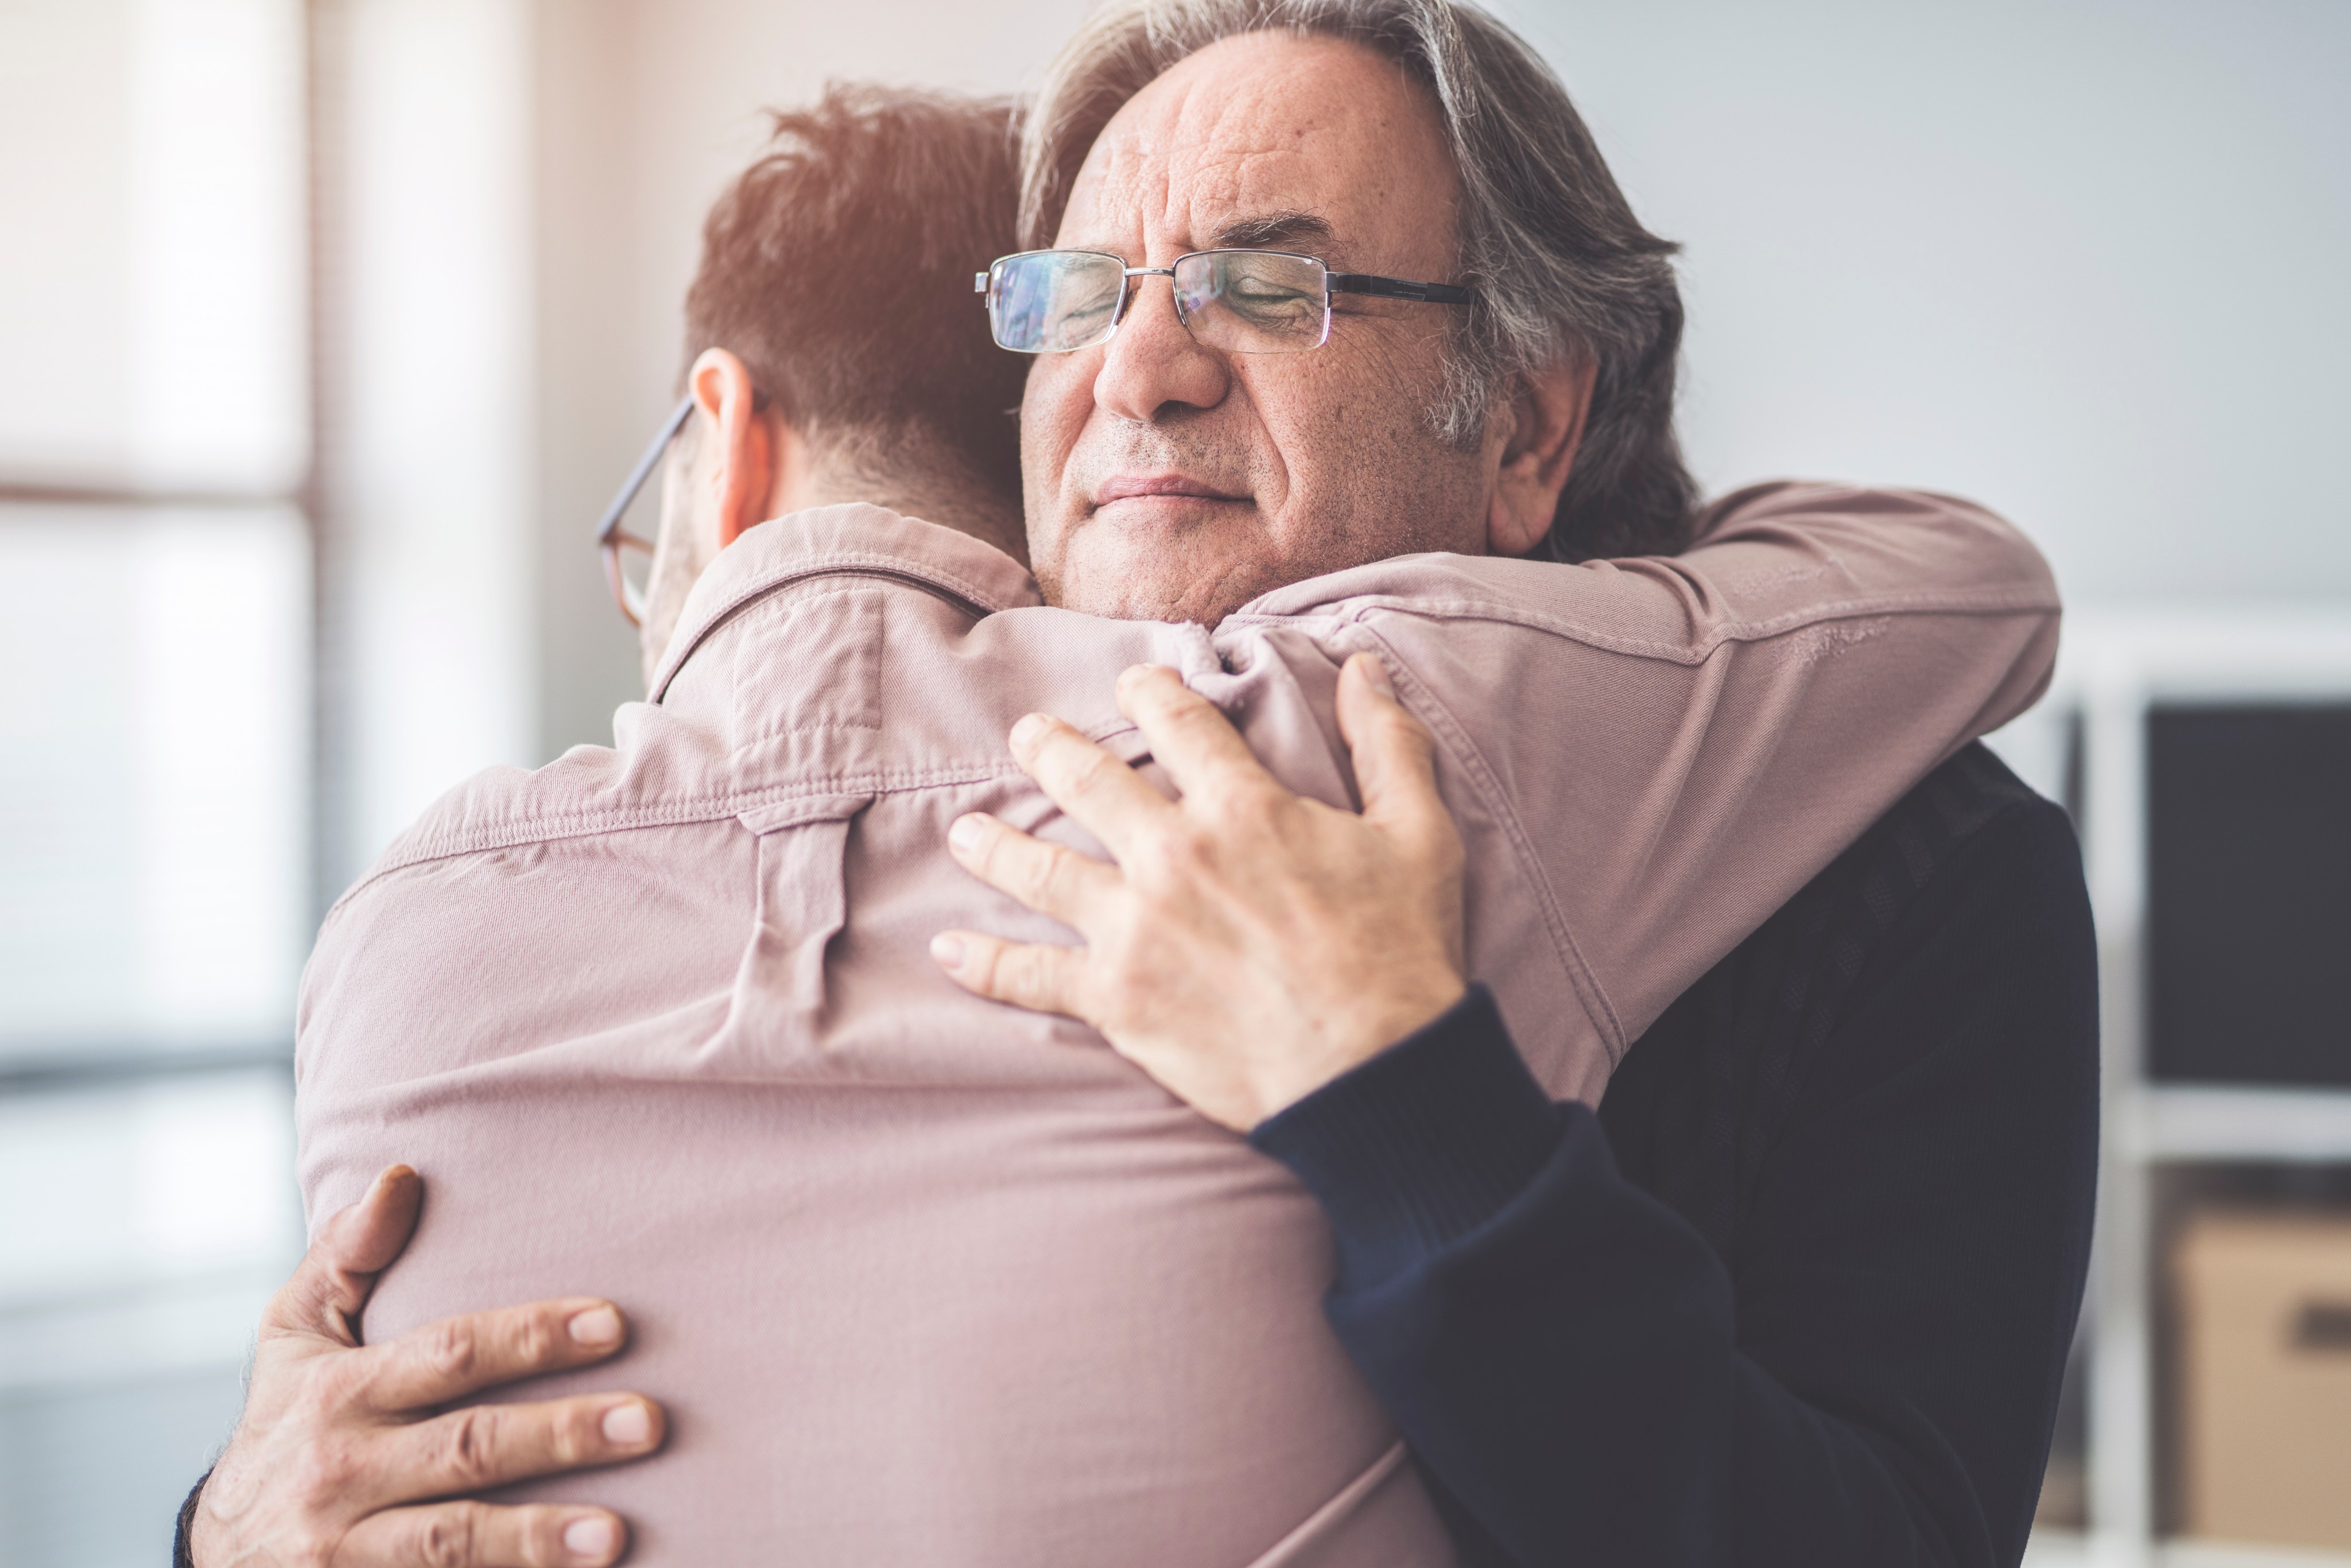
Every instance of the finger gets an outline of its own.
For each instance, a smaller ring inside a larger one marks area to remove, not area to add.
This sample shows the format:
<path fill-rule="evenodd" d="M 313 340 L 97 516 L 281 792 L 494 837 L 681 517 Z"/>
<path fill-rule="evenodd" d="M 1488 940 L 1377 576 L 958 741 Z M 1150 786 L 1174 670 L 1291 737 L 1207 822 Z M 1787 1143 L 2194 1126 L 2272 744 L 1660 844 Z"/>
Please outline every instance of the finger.
<path fill-rule="evenodd" d="M 666 1429 L 661 1406 L 640 1396 L 600 1394 L 528 1404 L 472 1406 L 385 1432 L 374 1440 L 360 1485 L 367 1495 L 356 1500 L 380 1507 L 431 1498 L 477 1493 L 508 1482 L 640 1458 L 658 1448 Z"/>
<path fill-rule="evenodd" d="M 1176 671 L 1164 666 L 1138 665 L 1125 670 L 1119 678 L 1117 695 L 1120 710 L 1135 722 L 1151 744 L 1153 755 L 1186 796 L 1274 781 L 1235 727 L 1215 706 L 1186 685 Z"/>
<path fill-rule="evenodd" d="M 930 945 L 933 957 L 952 978 L 977 995 L 1037 1011 L 1061 1013 L 1100 1026 L 1089 1005 L 1085 949 L 1039 944 L 1012 944 L 992 936 L 964 931 L 950 931 L 935 937 Z"/>
<path fill-rule="evenodd" d="M 347 1345 L 358 1343 L 353 1323 L 372 1286 L 373 1279 L 398 1256 L 413 1230 L 423 1197 L 423 1180 L 411 1167 L 397 1164 L 381 1172 L 360 1199 L 322 1220 L 300 1265 L 265 1309 L 261 1332 L 319 1334 Z"/>
<path fill-rule="evenodd" d="M 616 1353 L 626 1340 L 626 1320 L 611 1302 L 593 1298 L 572 1298 L 455 1316 L 417 1328 L 385 1343 L 366 1348 L 352 1372 L 365 1401 L 379 1413 L 396 1414 L 438 1405 L 527 1376 L 592 1364 Z"/>
<path fill-rule="evenodd" d="M 1016 760 L 1060 808 L 1100 838 L 1114 857 L 1123 859 L 1139 836 L 1172 816 L 1177 809 L 1127 765 L 1065 723 L 1044 714 L 1029 714 L 1010 731 L 1009 743 Z"/>
<path fill-rule="evenodd" d="M 985 813 L 971 813 L 958 819 L 949 829 L 949 848 L 955 859 L 977 877 L 1029 907 L 1082 930 L 1122 880 L 1116 869 L 1066 847 L 1044 842 Z"/>
<path fill-rule="evenodd" d="M 624 1521 L 607 1511 L 553 1505 L 494 1507 L 471 1500 L 375 1512 L 360 1521 L 346 1535 L 333 1561 L 335 1568 L 601 1568 L 616 1561 L 628 1543 Z"/>
<path fill-rule="evenodd" d="M 1358 653 L 1343 665 L 1337 694 L 1337 714 L 1343 737 L 1349 746 L 1366 821 L 1421 837 L 1440 822 L 1449 831 L 1450 821 L 1437 789 L 1434 740 L 1427 729 L 1401 705 L 1376 654 Z"/>

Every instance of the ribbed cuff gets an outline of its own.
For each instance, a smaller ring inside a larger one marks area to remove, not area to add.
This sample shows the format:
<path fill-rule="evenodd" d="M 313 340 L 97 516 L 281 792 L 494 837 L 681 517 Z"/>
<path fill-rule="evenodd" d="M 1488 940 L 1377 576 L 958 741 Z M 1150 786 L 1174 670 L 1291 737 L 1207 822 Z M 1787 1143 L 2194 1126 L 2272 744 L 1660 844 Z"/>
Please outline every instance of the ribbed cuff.
<path fill-rule="evenodd" d="M 1337 1238 L 1342 1284 L 1358 1290 L 1411 1269 L 1499 1214 L 1532 1180 L 1564 1134 L 1560 1114 L 1519 1056 L 1489 992 L 1474 985 L 1458 1003 L 1414 1034 L 1259 1124 L 1249 1136 L 1253 1147 L 1288 1166 L 1323 1207 Z"/>

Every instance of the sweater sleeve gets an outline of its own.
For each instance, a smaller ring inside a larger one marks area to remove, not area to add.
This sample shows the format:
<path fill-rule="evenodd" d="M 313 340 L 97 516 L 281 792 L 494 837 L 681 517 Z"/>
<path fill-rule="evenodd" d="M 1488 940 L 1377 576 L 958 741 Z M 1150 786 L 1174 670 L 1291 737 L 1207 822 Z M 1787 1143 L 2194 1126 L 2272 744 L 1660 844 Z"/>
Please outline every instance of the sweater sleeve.
<path fill-rule="evenodd" d="M 1624 1177 L 1596 1114 L 1543 1098 L 1483 993 L 1259 1127 L 1252 1141 L 1294 1171 L 1327 1209 L 1339 1246 L 1328 1317 L 1420 1460 L 1469 1561 L 1523 1564 L 1805 1564 L 1809 1568 L 2015 1563 L 2028 1531 L 2087 1260 L 2096 1133 L 2095 965 L 2076 861 L 2051 810 L 2011 813 L 1954 856 L 1880 944 L 1744 1201 L 1733 1269 L 1675 1211 Z"/>

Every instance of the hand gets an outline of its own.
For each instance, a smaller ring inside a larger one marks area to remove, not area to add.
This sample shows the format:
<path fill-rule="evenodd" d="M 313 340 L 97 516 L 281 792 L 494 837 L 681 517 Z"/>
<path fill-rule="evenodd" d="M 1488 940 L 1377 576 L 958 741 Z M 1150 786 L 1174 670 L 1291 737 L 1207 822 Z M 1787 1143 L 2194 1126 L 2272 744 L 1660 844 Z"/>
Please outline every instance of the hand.
<path fill-rule="evenodd" d="M 981 996 L 1083 1019 L 1176 1095 L 1222 1124 L 1244 1131 L 1435 1018 L 1463 995 L 1460 841 L 1435 788 L 1433 739 L 1396 700 L 1376 656 L 1359 653 L 1341 671 L 1336 707 L 1364 806 L 1360 816 L 1293 795 L 1268 773 L 1228 722 L 1169 669 L 1138 666 L 1121 676 L 1117 697 L 1183 795 L 1173 803 L 1118 759 L 1058 719 L 1031 714 L 1011 731 L 1012 753 L 1047 795 L 1109 847 L 1116 866 L 1039 841 L 982 813 L 960 818 L 950 831 L 951 853 L 984 882 L 1078 930 L 1086 946 L 1016 945 L 974 932 L 947 932 L 933 941 L 933 956 L 956 980 Z"/>
<path fill-rule="evenodd" d="M 527 1405 L 481 1406 L 434 1415 L 436 1407 L 486 1388 L 604 1359 L 622 1346 L 626 1325 L 614 1305 L 593 1298 L 554 1301 L 447 1319 L 378 1346 L 360 1346 L 352 1325 L 378 1274 L 392 1262 L 412 1234 L 423 1191 L 421 1177 L 404 1166 L 385 1170 L 362 1199 L 323 1223 L 306 1257 L 263 1316 L 246 1407 L 233 1439 L 204 1487 L 190 1528 L 191 1556 L 199 1568 L 534 1568 L 614 1563 L 626 1544 L 625 1525 L 610 1511 L 570 1505 L 495 1507 L 469 1500 L 437 1501 L 517 1479 L 642 1457 L 658 1447 L 664 1430 L 661 1407 L 635 1394 L 593 1395 Z"/>

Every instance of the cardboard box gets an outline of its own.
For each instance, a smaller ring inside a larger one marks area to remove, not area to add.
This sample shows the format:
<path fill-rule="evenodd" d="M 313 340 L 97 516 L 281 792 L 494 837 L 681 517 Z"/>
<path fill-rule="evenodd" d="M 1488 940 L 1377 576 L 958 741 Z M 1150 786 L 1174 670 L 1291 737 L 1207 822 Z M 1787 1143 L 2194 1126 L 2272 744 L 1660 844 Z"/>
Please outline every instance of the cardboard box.
<path fill-rule="evenodd" d="M 2185 1529 L 2199 1537 L 2351 1549 L 2351 1220 L 2285 1212 L 2208 1211 L 2189 1219 L 2173 1257 L 2180 1334 L 2179 1393 L 2184 1424 L 2180 1454 Z"/>

